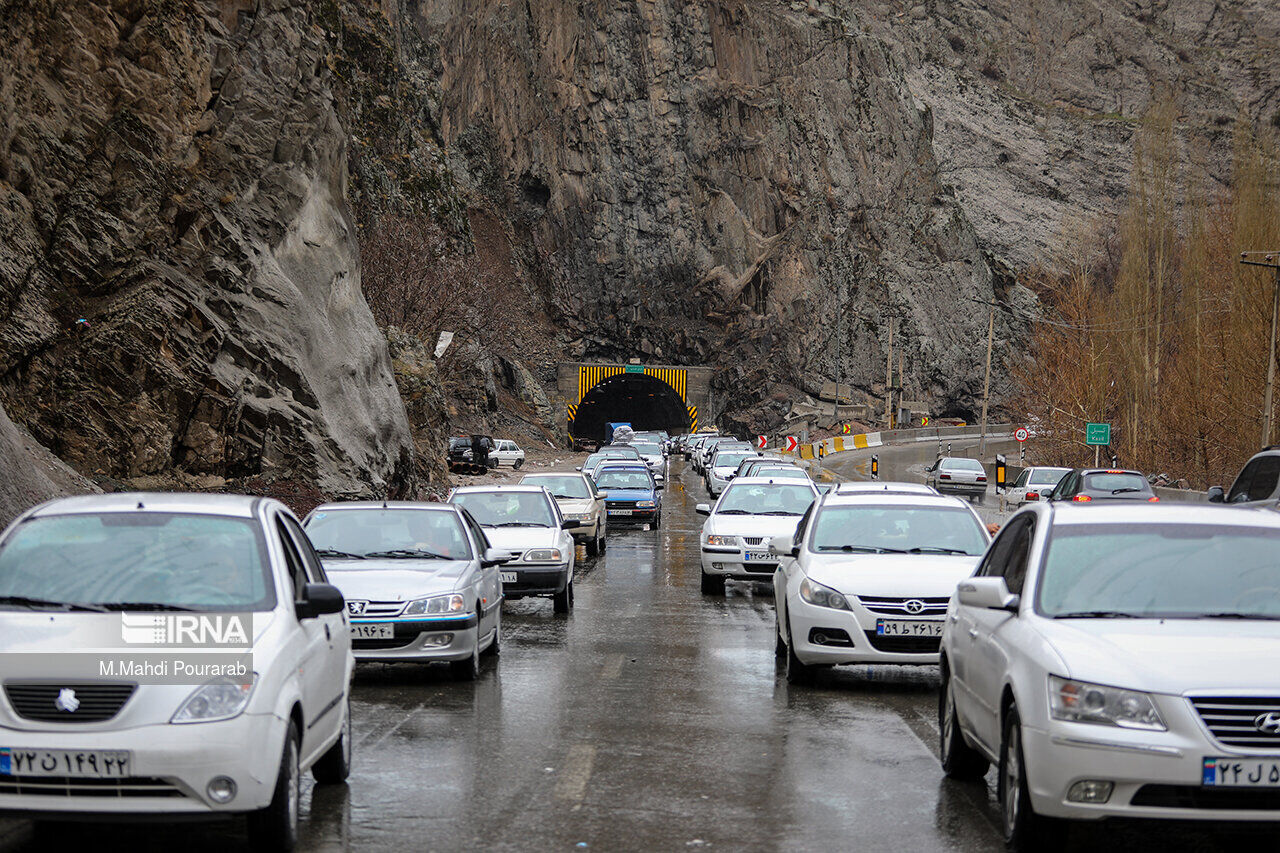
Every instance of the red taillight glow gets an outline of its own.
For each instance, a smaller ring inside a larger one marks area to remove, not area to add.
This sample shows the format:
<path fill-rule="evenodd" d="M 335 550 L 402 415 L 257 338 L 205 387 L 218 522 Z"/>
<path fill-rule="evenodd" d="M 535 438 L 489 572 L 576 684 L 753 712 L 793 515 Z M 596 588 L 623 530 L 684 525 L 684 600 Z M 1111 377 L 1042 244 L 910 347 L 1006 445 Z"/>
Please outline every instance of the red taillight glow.
<path fill-rule="evenodd" d="M 1085 495 L 1077 495 L 1072 498 L 1072 502 L 1089 502 L 1092 500 L 1091 496 Z"/>
<path fill-rule="evenodd" d="M 1026 500 L 1031 501 L 1038 500 L 1040 495 L 1036 492 L 1027 492 L 1025 498 Z"/>
<path fill-rule="evenodd" d="M 944 480 L 949 480 L 951 479 L 951 475 L 947 474 L 943 473 L 945 474 L 940 474 L 939 479 Z"/>
<path fill-rule="evenodd" d="M 978 482 L 985 482 L 987 478 L 985 477 L 987 476 L 978 476 L 977 479 Z"/>
<path fill-rule="evenodd" d="M 1148 502 L 1157 502 L 1161 499 L 1157 496 L 1153 496 L 1148 499 Z"/>

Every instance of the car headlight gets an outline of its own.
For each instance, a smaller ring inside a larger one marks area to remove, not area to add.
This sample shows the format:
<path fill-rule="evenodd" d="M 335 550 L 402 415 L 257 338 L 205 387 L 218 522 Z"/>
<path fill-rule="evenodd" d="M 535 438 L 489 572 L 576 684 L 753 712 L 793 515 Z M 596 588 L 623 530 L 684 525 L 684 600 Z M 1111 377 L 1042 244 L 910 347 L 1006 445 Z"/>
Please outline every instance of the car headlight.
<path fill-rule="evenodd" d="M 851 610 L 845 596 L 837 591 L 806 578 L 802 582 L 799 589 L 800 596 L 805 602 L 815 605 L 836 609 Z"/>
<path fill-rule="evenodd" d="M 656 505 L 655 501 L 649 500 L 644 500 L 638 501 L 636 503 L 637 508 L 654 508 Z"/>
<path fill-rule="evenodd" d="M 188 697 L 171 718 L 170 722 L 176 724 L 211 722 L 231 719 L 241 714 L 247 705 L 258 675 L 254 672 L 246 683 L 237 683 L 236 679 L 225 677 L 210 682 L 198 688 Z"/>
<path fill-rule="evenodd" d="M 524 562 L 549 562 L 560 561 L 562 558 L 562 553 L 560 549 L 535 549 L 526 552 L 523 558 Z"/>
<path fill-rule="evenodd" d="M 407 616 L 415 615 L 460 613 L 466 611 L 466 603 L 464 597 L 459 594 L 452 594 L 412 600 L 401 614 Z"/>
<path fill-rule="evenodd" d="M 1050 711 L 1053 718 L 1059 720 L 1090 723 L 1128 728 L 1162 731 L 1166 729 L 1150 695 L 1146 693 L 1067 679 L 1049 675 Z"/>
<path fill-rule="evenodd" d="M 707 535 L 706 544 L 713 546 L 737 546 L 737 536 L 715 535 Z"/>

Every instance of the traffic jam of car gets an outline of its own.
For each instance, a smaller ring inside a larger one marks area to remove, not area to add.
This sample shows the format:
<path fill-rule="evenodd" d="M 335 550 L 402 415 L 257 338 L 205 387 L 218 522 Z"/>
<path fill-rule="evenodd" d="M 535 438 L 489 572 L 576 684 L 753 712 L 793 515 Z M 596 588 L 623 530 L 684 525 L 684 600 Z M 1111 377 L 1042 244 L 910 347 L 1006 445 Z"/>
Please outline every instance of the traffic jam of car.
<path fill-rule="evenodd" d="M 1280 825 L 1280 450 L 1268 449 L 1250 459 L 1232 487 L 1211 492 L 1208 503 L 1161 502 L 1142 473 L 1118 468 L 1027 467 L 997 498 L 1007 517 L 992 525 L 976 509 L 994 486 L 980 460 L 941 454 L 923 469 L 923 482 L 831 481 L 796 458 L 710 431 L 680 436 L 627 429 L 576 465 L 531 469 L 516 442 L 480 436 L 450 440 L 450 454 L 459 469 L 512 467 L 519 482 L 458 484 L 443 502 L 343 501 L 319 504 L 302 519 L 274 499 L 222 495 L 127 493 L 61 498 L 30 508 L 0 534 L 0 642 L 7 651 L 0 708 L 0 811 L 33 819 L 240 818 L 254 849 L 289 850 L 298 845 L 303 773 L 325 786 L 346 782 L 353 763 L 352 695 L 358 666 L 436 667 L 457 682 L 474 682 L 503 653 L 505 604 L 521 599 L 550 599 L 547 619 L 565 618 L 575 610 L 575 576 L 617 537 L 661 537 L 667 489 L 702 489 L 697 596 L 719 602 L 737 584 L 768 592 L 779 675 L 794 691 L 812 690 L 831 667 L 926 667 L 937 673 L 938 774 L 961 781 L 992 777 L 1000 832 L 1009 850 L 1060 849 L 1068 822 L 1116 818 Z M 95 671 L 57 668 L 122 637 L 133 643 Z M 190 673 L 147 668 L 179 649 Z"/>

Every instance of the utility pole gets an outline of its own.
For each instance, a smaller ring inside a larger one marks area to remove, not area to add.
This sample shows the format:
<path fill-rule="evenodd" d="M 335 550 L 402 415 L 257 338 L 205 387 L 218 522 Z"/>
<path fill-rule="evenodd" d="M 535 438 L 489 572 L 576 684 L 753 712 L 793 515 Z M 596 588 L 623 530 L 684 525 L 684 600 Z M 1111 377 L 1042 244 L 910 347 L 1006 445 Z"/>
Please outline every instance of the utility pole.
<path fill-rule="evenodd" d="M 888 343 L 886 365 L 886 409 L 885 416 L 887 429 L 893 429 L 892 408 L 892 361 L 893 339 L 893 321 L 890 317 L 888 329 Z"/>
<path fill-rule="evenodd" d="M 1273 307 L 1271 324 L 1268 369 L 1264 395 L 1262 419 L 1262 447 L 1270 446 L 1273 427 L 1272 419 L 1274 390 L 1277 364 L 1276 354 L 1277 332 L 1277 325 L 1280 320 L 1280 260 L 1276 260 L 1279 252 L 1251 252 L 1241 252 L 1241 263 L 1245 265 L 1261 266 L 1272 269 L 1274 277 L 1273 292 Z"/>
<path fill-rule="evenodd" d="M 984 455 L 987 432 L 988 406 L 992 356 L 994 320 L 994 304 L 989 309 L 989 323 L 984 388 L 981 415 L 981 433 L 979 451 L 980 456 Z"/>

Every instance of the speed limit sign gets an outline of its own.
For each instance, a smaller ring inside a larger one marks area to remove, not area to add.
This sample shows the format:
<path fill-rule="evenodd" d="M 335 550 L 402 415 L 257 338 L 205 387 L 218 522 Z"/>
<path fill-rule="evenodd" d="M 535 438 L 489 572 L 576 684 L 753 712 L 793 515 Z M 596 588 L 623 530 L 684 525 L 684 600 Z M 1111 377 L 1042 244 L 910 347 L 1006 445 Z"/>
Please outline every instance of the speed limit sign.
<path fill-rule="evenodd" d="M 1029 431 L 1024 427 L 1018 427 L 1014 433 L 1014 438 L 1019 442 L 1024 442 L 1028 440 L 1029 436 Z"/>

